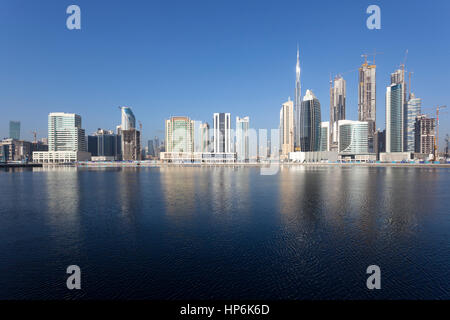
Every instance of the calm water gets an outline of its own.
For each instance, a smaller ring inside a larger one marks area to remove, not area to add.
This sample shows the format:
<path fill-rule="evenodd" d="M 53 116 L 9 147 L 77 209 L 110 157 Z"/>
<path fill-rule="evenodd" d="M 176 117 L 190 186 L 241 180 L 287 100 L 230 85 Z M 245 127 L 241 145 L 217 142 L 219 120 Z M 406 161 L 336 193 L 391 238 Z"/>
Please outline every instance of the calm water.
<path fill-rule="evenodd" d="M 73 298 L 218 299 L 365 299 L 369 298 L 416 299 L 450 299 L 450 169 L 374 168 L 293 167 L 283 168 L 277 176 L 260 176 L 258 168 L 141 168 L 81 169 L 71 168 L 0 171 L 0 298 L 28 299 Z M 82 290 L 77 292 L 66 290 L 66 267 L 72 264 L 80 265 L 82 273 Z M 366 289 L 366 267 L 372 264 L 380 265 L 382 275 L 382 290 L 374 292 Z"/>

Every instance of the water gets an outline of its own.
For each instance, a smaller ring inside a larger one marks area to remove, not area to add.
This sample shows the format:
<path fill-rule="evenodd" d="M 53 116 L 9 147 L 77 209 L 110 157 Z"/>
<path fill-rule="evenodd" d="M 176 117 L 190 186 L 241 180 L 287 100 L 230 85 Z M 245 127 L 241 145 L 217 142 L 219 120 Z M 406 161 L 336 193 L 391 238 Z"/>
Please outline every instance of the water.
<path fill-rule="evenodd" d="M 175 168 L 132 168 L 78 169 L 68 168 L 0 171 L 0 299 L 92 299 L 96 298 L 151 299 L 450 299 L 450 170 L 425 168 L 326 167 L 285 167 L 275 176 L 261 176 L 258 168 Z M 82 273 L 82 291 L 66 290 L 66 267 L 73 264 L 79 265 Z M 370 291 L 366 289 L 366 268 L 373 264 L 380 266 L 382 290 Z"/>

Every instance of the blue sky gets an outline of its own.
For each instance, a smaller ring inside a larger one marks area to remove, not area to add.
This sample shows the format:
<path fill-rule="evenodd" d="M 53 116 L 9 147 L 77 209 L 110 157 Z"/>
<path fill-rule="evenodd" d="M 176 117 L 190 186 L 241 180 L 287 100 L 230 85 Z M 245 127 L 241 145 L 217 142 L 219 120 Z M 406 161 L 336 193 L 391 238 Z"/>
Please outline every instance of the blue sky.
<path fill-rule="evenodd" d="M 59 111 L 80 113 L 87 134 L 98 128 L 113 129 L 120 121 L 119 105 L 131 106 L 136 116 L 143 124 L 144 137 L 163 136 L 164 120 L 173 115 L 186 115 L 196 120 L 211 122 L 213 112 L 231 112 L 233 120 L 236 116 L 249 116 L 253 128 L 278 128 L 280 104 L 294 95 L 296 48 L 299 43 L 302 69 L 302 95 L 308 88 L 314 92 L 322 104 L 322 120 L 329 120 L 329 75 L 354 70 L 362 63 L 361 53 L 377 51 L 384 54 L 376 56 L 377 72 L 377 127 L 385 128 L 385 88 L 389 83 L 390 74 L 401 64 L 408 48 L 407 68 L 414 72 L 412 83 L 413 90 L 426 107 L 445 104 L 450 105 L 450 23 L 450 1 L 374 1 L 282 1 L 245 0 L 173 1 L 139 1 L 61 0 L 49 1 L 1 0 L 0 5 L 0 38 L 2 45 L 0 52 L 0 104 L 1 108 L 0 137 L 8 136 L 8 120 L 20 120 L 22 124 L 22 138 L 31 139 L 31 130 L 37 129 L 39 137 L 46 136 L 48 113 Z M 357 71 L 344 73 L 347 84 L 347 119 L 357 119 Z M 81 7 L 82 30 L 67 30 L 66 25 L 66 9 L 72 3 Z M 381 6 L 381 30 L 366 29 L 366 9 L 371 3 Z M 450 111 L 441 117 L 441 134 L 450 133 Z"/>

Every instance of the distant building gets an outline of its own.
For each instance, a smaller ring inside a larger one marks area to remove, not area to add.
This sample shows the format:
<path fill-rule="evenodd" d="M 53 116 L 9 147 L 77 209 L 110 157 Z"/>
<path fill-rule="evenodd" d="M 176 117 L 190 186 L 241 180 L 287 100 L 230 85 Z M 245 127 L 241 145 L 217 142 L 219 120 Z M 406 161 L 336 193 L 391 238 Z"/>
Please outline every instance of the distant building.
<path fill-rule="evenodd" d="M 299 58 L 299 50 L 297 47 L 297 52 L 296 75 L 295 87 L 294 106 L 294 118 L 295 116 L 294 123 L 294 147 L 296 151 L 300 151 L 300 129 L 301 107 L 301 79 L 300 81 L 301 74 L 301 70 Z"/>
<path fill-rule="evenodd" d="M 300 127 L 301 125 L 300 145 L 301 151 L 303 152 L 320 151 L 321 118 L 321 108 L 319 100 L 314 95 L 311 90 L 307 90 L 302 103 L 301 110 L 301 116 Z"/>
<path fill-rule="evenodd" d="M 368 141 L 368 122 L 362 121 L 341 120 L 338 122 L 339 128 L 339 139 L 338 143 L 339 147 L 339 153 L 342 154 L 356 155 L 359 154 L 369 154 Z"/>
<path fill-rule="evenodd" d="M 122 160 L 127 161 L 136 161 L 141 160 L 141 152 L 140 135 L 140 131 L 133 129 L 128 130 L 121 130 L 121 142 Z"/>
<path fill-rule="evenodd" d="M 436 141 L 435 132 L 435 119 L 426 117 L 425 115 L 421 115 L 416 118 L 415 127 L 415 148 L 414 152 L 424 154 L 434 154 L 434 150 Z"/>
<path fill-rule="evenodd" d="M 400 152 L 404 152 L 404 130 L 405 128 L 404 119 L 406 91 L 406 87 L 404 79 L 404 70 L 397 70 L 395 73 L 391 74 L 391 85 L 387 87 L 386 96 L 386 153 Z"/>
<path fill-rule="evenodd" d="M 320 150 L 318 151 L 330 151 L 330 147 L 329 142 L 330 141 L 329 136 L 330 138 L 329 134 L 330 122 L 321 122 L 321 127 Z M 337 140 L 336 143 L 337 145 Z"/>
<path fill-rule="evenodd" d="M 329 128 L 327 138 L 330 141 L 326 144 L 330 145 L 329 149 L 337 151 L 338 139 L 338 121 L 346 119 L 346 81 L 340 76 L 338 76 L 334 79 L 332 88 L 330 88 L 330 102 L 331 100 L 330 108 L 330 117 Z M 323 139 L 323 137 L 320 138 Z"/>
<path fill-rule="evenodd" d="M 98 129 L 93 135 L 88 136 L 88 152 L 90 152 L 92 157 L 103 157 L 107 159 L 117 160 L 121 160 L 121 136 L 116 134 L 111 130 Z"/>
<path fill-rule="evenodd" d="M 20 129 L 21 125 L 20 121 L 10 121 L 9 124 L 9 138 L 16 140 L 20 140 Z"/>
<path fill-rule="evenodd" d="M 24 161 L 28 162 L 28 161 L 32 160 L 32 143 L 28 141 L 17 140 L 10 138 L 0 141 L 0 145 L 7 149 L 7 153 L 5 155 L 7 161 Z"/>
<path fill-rule="evenodd" d="M 236 151 L 237 161 L 242 162 L 247 162 L 249 159 L 249 152 L 250 148 L 249 141 L 249 116 L 242 118 L 236 116 Z"/>
<path fill-rule="evenodd" d="M 151 157 L 155 157 L 156 153 L 155 152 L 154 141 L 152 140 L 148 140 L 148 144 L 147 149 L 148 147 L 147 155 Z"/>
<path fill-rule="evenodd" d="M 136 128 L 136 122 L 135 117 L 130 107 L 129 107 L 123 106 L 125 107 L 120 107 L 121 111 L 121 130 L 131 130 Z"/>
<path fill-rule="evenodd" d="M 91 154 L 87 152 L 85 132 L 81 124 L 81 118 L 78 114 L 57 112 L 55 113 L 50 113 L 48 117 L 48 151 L 39 151 L 33 152 L 33 162 L 53 163 L 70 162 L 89 160 Z"/>
<path fill-rule="evenodd" d="M 280 126 L 279 130 L 280 136 L 280 141 L 281 155 L 282 159 L 288 159 L 289 153 L 294 151 L 294 112 L 293 108 L 294 108 L 293 102 L 289 99 L 287 102 L 283 103 L 280 112 Z"/>
<path fill-rule="evenodd" d="M 214 130 L 213 134 L 214 138 L 214 153 L 232 153 L 231 140 L 231 117 L 230 113 L 214 113 L 213 118 L 213 130 Z"/>
<path fill-rule="evenodd" d="M 414 93 L 412 93 L 409 98 L 405 112 L 404 129 L 404 152 L 415 152 L 415 130 L 416 118 L 421 115 L 421 106 L 422 100 L 415 97 Z"/>
<path fill-rule="evenodd" d="M 209 130 L 210 128 L 208 123 L 202 123 L 201 127 L 200 128 L 200 137 L 201 147 L 200 152 L 211 152 L 210 139 L 210 134 Z"/>
<path fill-rule="evenodd" d="M 194 122 L 187 117 L 176 116 L 178 117 L 172 117 L 166 121 L 166 152 L 194 152 Z"/>

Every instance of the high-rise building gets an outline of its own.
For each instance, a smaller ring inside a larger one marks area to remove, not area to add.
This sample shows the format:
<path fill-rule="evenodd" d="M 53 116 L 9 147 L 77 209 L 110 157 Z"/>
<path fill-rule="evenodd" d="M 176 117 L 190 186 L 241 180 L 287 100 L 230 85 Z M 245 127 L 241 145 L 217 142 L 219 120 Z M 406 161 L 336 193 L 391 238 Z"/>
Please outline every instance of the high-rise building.
<path fill-rule="evenodd" d="M 103 157 L 108 158 L 114 160 L 121 160 L 121 136 L 116 134 L 111 130 L 107 130 L 99 129 L 92 135 L 88 136 L 88 152 L 90 152 L 92 157 Z"/>
<path fill-rule="evenodd" d="M 435 132 L 435 123 L 436 123 L 434 118 L 429 118 L 425 115 L 421 115 L 416 118 L 415 127 L 415 152 L 425 154 L 434 154 L 434 150 L 436 141 Z"/>
<path fill-rule="evenodd" d="M 127 161 L 137 161 L 141 159 L 141 145 L 140 141 L 141 137 L 141 132 L 134 128 L 127 130 L 121 130 L 120 138 L 121 142 L 122 160 Z"/>
<path fill-rule="evenodd" d="M 245 162 L 249 160 L 249 152 L 250 148 L 249 143 L 249 116 L 242 118 L 236 116 L 236 148 L 237 160 L 241 162 Z"/>
<path fill-rule="evenodd" d="M 154 141 L 152 140 L 148 140 L 148 156 L 153 157 L 155 157 L 155 152 Z"/>
<path fill-rule="evenodd" d="M 201 147 L 200 152 L 210 152 L 211 150 L 210 143 L 210 139 L 209 124 L 207 123 L 202 123 L 200 129 L 200 139 Z"/>
<path fill-rule="evenodd" d="M 372 151 L 373 147 L 373 133 L 375 132 L 376 124 L 376 65 L 374 64 L 370 65 L 366 60 L 359 69 L 359 80 L 358 103 L 358 120 L 368 122 L 368 127 L 369 151 Z"/>
<path fill-rule="evenodd" d="M 404 70 L 398 70 L 391 75 L 391 85 L 387 87 L 386 96 L 386 153 L 397 152 L 404 152 L 404 128 L 405 130 L 404 120 L 406 92 L 406 87 L 404 79 Z"/>
<path fill-rule="evenodd" d="M 321 122 L 321 126 L 320 145 L 320 151 L 330 151 L 329 138 L 329 134 L 330 122 Z M 336 143 L 337 145 L 337 140 Z"/>
<path fill-rule="evenodd" d="M 280 112 L 280 140 L 281 154 L 283 159 L 287 159 L 289 157 L 289 153 L 294 151 L 294 113 L 293 106 L 294 108 L 293 102 L 289 99 L 287 102 L 283 103 Z"/>
<path fill-rule="evenodd" d="M 136 122 L 135 117 L 130 107 L 129 107 L 123 106 L 125 107 L 120 107 L 121 111 L 121 130 L 131 130 L 136 128 Z"/>
<path fill-rule="evenodd" d="M 415 136 L 414 132 L 415 128 L 416 118 L 421 115 L 421 104 L 422 102 L 420 98 L 415 97 L 414 93 L 412 93 L 409 98 L 405 112 L 404 127 L 405 125 L 404 132 L 404 152 L 415 152 Z"/>
<path fill-rule="evenodd" d="M 380 153 L 382 153 L 386 152 L 386 130 L 381 131 L 380 129 L 379 129 L 375 131 L 374 136 L 374 152 L 376 153 L 377 159 L 378 160 L 380 159 L 379 156 Z"/>
<path fill-rule="evenodd" d="M 294 114 L 295 118 L 294 123 L 294 142 L 295 150 L 298 151 L 300 150 L 300 126 L 301 104 L 301 71 L 299 59 L 299 50 L 297 47 L 297 54 L 296 75 L 294 103 Z"/>
<path fill-rule="evenodd" d="M 67 113 L 58 112 L 54 113 L 50 113 L 48 117 L 48 137 L 49 151 L 86 151 L 86 143 L 85 130 L 81 128 L 81 116 L 73 113 Z"/>
<path fill-rule="evenodd" d="M 176 116 L 166 120 L 166 152 L 194 152 L 194 121 L 189 119 L 188 117 Z"/>
<path fill-rule="evenodd" d="M 311 90 L 307 90 L 303 100 L 301 108 L 300 135 L 300 148 L 302 152 L 320 151 L 321 118 L 321 108 L 319 100 L 315 96 Z"/>
<path fill-rule="evenodd" d="M 214 113 L 213 119 L 214 141 L 214 153 L 228 153 L 232 152 L 231 143 L 231 117 L 230 113 Z"/>
<path fill-rule="evenodd" d="M 330 127 L 328 139 L 329 139 L 330 149 L 333 150 L 337 150 L 338 140 L 338 121 L 346 119 L 346 82 L 341 76 L 337 76 L 333 81 L 333 85 L 330 89 L 330 122 L 329 127 Z"/>
<path fill-rule="evenodd" d="M 369 153 L 368 142 L 368 122 L 357 121 L 347 120 L 341 120 L 338 122 L 339 128 L 339 134 L 338 149 L 339 153 L 344 154 L 350 154 L 354 155 L 361 154 L 365 154 Z"/>
<path fill-rule="evenodd" d="M 20 140 L 20 128 L 21 124 L 20 121 L 10 121 L 9 124 L 9 138 L 16 140 Z"/>
<path fill-rule="evenodd" d="M 32 155 L 33 158 L 33 162 L 48 163 L 66 163 L 80 161 L 90 160 L 91 156 L 90 153 L 86 152 L 87 149 L 85 131 L 82 129 L 81 116 L 71 113 L 55 112 L 48 115 L 48 151 L 34 151 Z"/>

